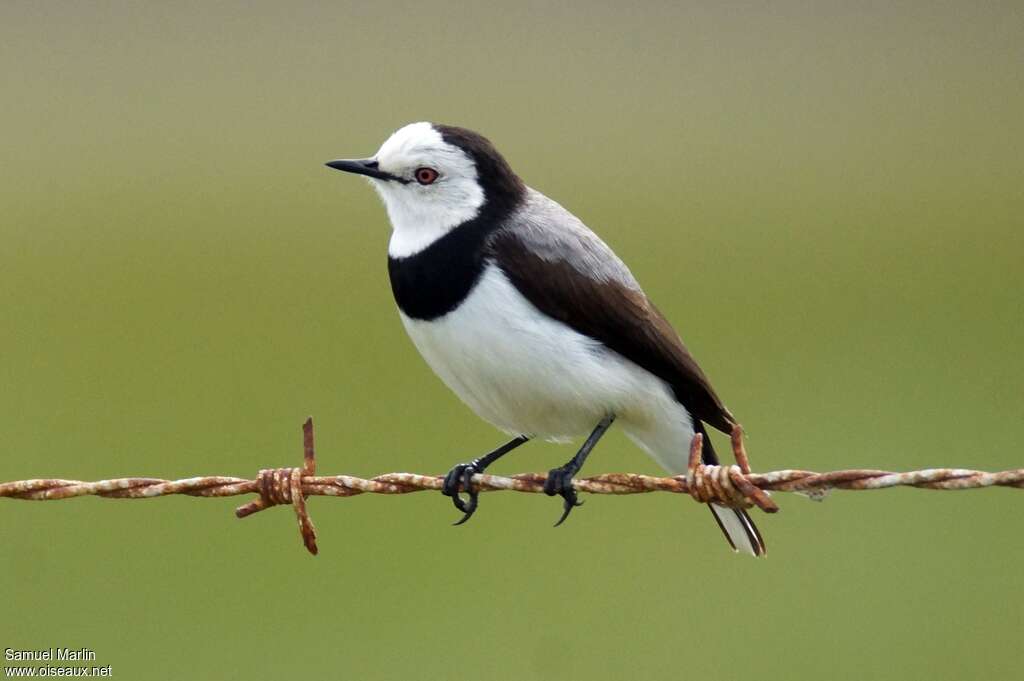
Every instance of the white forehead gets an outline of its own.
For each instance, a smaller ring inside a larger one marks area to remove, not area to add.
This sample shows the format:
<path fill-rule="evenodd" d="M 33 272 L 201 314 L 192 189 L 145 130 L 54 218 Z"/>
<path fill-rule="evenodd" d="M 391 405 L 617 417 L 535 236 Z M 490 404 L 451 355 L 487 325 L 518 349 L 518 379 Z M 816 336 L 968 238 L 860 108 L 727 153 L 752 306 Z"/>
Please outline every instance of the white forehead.
<path fill-rule="evenodd" d="M 378 150 L 376 157 L 382 168 L 391 171 L 398 171 L 421 165 L 441 166 L 451 170 L 460 169 L 472 169 L 474 165 L 469 157 L 459 148 L 444 141 L 442 135 L 428 122 L 417 122 L 405 126 L 393 133 Z"/>
<path fill-rule="evenodd" d="M 423 149 L 439 148 L 446 146 L 440 133 L 428 122 L 418 122 L 404 126 L 392 134 L 383 144 L 377 153 L 378 161 L 386 157 L 394 157 Z"/>

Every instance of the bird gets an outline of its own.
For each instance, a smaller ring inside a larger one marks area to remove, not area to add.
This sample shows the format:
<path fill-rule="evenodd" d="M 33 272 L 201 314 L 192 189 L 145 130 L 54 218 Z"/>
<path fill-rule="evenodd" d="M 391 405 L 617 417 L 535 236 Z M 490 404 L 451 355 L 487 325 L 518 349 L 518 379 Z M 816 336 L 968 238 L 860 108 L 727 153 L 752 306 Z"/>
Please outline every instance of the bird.
<path fill-rule="evenodd" d="M 672 475 L 686 472 L 690 445 L 696 436 L 703 438 L 703 464 L 719 463 L 705 426 L 730 433 L 738 424 L 668 320 L 650 301 L 625 263 L 582 221 L 557 202 L 525 184 L 487 137 L 464 127 L 417 121 L 395 131 L 371 158 L 329 160 L 327 167 L 366 177 L 383 202 L 392 229 L 388 246 L 388 273 L 401 322 L 415 347 L 438 377 L 478 416 L 514 438 L 485 455 L 451 467 L 441 490 L 464 515 L 455 525 L 469 521 L 479 506 L 472 476 L 533 438 L 563 443 L 587 435 L 573 459 L 549 472 L 543 492 L 562 498 L 561 524 L 580 503 L 571 480 L 614 421 L 629 438 Z M 765 541 L 746 511 L 712 503 L 708 505 L 733 550 L 756 556 L 766 555 Z"/>

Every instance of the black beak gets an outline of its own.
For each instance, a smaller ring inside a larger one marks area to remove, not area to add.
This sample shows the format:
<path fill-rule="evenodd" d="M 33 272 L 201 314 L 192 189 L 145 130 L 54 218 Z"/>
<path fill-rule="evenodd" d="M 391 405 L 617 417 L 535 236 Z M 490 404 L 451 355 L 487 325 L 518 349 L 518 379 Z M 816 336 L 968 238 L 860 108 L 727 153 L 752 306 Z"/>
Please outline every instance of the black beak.
<path fill-rule="evenodd" d="M 382 180 L 393 181 L 404 183 L 409 181 L 386 172 L 379 169 L 379 164 L 375 159 L 371 159 L 339 160 L 329 161 L 325 165 L 331 168 L 350 173 L 362 175 Z"/>

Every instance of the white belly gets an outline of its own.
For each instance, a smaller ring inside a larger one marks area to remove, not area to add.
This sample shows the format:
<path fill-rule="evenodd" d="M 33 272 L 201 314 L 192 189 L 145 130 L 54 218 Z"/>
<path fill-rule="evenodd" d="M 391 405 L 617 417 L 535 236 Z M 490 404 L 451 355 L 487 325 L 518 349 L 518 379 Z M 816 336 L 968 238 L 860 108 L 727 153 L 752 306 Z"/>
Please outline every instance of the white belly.
<path fill-rule="evenodd" d="M 685 468 L 686 453 L 693 432 L 690 418 L 663 381 L 599 343 L 542 314 L 521 296 L 498 268 L 490 265 L 470 295 L 457 309 L 439 319 L 427 322 L 401 317 L 414 344 L 438 376 L 479 416 L 508 433 L 560 440 L 589 433 L 606 414 L 614 414 L 629 435 L 667 469 L 675 473 Z"/>

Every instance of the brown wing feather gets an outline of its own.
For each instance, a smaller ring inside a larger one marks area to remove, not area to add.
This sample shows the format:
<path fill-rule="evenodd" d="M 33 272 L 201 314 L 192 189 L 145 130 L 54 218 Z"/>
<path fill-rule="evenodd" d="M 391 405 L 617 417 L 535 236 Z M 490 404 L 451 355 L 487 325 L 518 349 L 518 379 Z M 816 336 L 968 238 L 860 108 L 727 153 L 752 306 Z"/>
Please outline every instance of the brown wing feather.
<path fill-rule="evenodd" d="M 490 243 L 490 254 L 516 288 L 541 312 L 596 340 L 662 379 L 671 386 L 677 399 L 693 416 L 724 432 L 730 432 L 736 421 L 715 393 L 708 380 L 671 325 L 641 291 L 617 280 L 603 280 L 587 276 L 564 260 L 544 258 L 527 248 L 514 232 L 497 233 Z"/>

